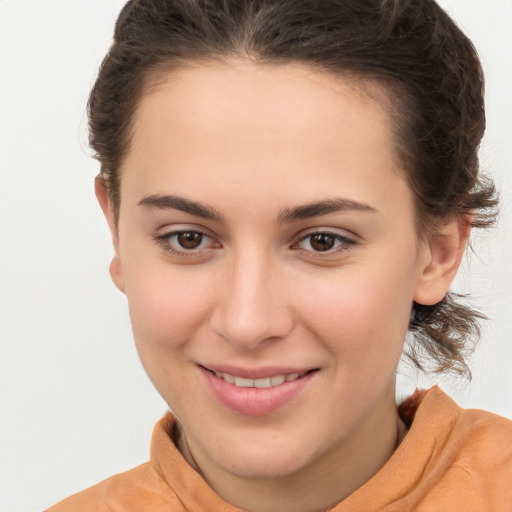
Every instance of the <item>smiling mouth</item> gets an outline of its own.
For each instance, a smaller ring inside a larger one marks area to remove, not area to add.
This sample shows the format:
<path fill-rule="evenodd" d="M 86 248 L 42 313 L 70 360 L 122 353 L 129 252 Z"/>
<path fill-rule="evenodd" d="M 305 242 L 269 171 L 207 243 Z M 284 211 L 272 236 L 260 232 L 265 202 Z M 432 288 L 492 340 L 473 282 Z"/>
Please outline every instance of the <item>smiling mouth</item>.
<path fill-rule="evenodd" d="M 229 383 L 241 388 L 269 388 L 279 386 L 287 382 L 292 382 L 306 375 L 316 371 L 319 369 L 312 369 L 300 373 L 282 374 L 262 378 L 254 379 L 238 376 L 223 372 L 216 371 L 202 366 L 205 370 L 219 378 L 220 378 Z"/>

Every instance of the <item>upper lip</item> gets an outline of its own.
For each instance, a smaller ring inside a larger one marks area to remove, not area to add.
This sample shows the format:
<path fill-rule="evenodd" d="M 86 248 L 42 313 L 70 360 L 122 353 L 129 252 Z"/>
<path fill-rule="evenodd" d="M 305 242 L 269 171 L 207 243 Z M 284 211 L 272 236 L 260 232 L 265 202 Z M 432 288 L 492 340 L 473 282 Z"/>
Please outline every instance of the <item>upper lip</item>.
<path fill-rule="evenodd" d="M 243 378 L 256 379 L 266 378 L 279 375 L 303 374 L 319 368 L 311 367 L 301 367 L 279 366 L 268 366 L 256 368 L 241 367 L 237 366 L 218 364 L 198 364 L 202 367 L 213 372 L 225 373 Z"/>

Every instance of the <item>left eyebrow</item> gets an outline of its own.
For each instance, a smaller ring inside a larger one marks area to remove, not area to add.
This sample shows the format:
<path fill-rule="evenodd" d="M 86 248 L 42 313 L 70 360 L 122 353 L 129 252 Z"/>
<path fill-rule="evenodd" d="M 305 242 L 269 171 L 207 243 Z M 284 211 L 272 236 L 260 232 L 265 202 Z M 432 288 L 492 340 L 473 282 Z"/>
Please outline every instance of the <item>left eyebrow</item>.
<path fill-rule="evenodd" d="M 355 211 L 376 213 L 378 211 L 370 205 L 344 198 L 329 198 L 324 200 L 290 208 L 286 208 L 281 211 L 278 216 L 278 223 L 281 224 L 291 223 L 298 220 L 302 220 L 337 212 L 346 211 Z"/>

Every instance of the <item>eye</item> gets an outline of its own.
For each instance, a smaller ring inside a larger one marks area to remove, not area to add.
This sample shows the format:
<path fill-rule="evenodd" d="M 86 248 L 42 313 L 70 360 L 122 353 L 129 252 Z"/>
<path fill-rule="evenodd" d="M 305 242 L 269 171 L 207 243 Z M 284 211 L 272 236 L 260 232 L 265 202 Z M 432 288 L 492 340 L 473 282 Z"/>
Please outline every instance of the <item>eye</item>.
<path fill-rule="evenodd" d="M 214 241 L 211 237 L 200 231 L 192 230 L 182 230 L 180 231 L 174 231 L 162 234 L 158 234 L 153 237 L 157 243 L 167 251 L 171 253 L 185 256 L 197 254 L 203 250 L 219 247 L 219 244 Z"/>
<path fill-rule="evenodd" d="M 318 253 L 337 252 L 341 250 L 346 250 L 357 242 L 338 233 L 334 233 L 326 231 L 321 231 L 319 232 L 310 233 L 304 236 L 298 241 L 297 246 L 301 249 Z"/>
<path fill-rule="evenodd" d="M 174 235 L 171 238 L 174 242 L 178 244 L 181 248 L 189 250 L 197 249 L 201 247 L 204 243 L 206 239 L 205 235 L 201 233 L 192 231 L 188 231 L 186 232 L 181 232 Z"/>

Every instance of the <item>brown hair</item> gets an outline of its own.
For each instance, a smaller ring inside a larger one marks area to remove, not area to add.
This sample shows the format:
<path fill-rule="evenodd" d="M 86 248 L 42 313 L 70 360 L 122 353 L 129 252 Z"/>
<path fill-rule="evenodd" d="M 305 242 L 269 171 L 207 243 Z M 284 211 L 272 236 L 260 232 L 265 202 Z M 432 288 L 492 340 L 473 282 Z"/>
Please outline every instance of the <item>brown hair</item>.
<path fill-rule="evenodd" d="M 123 160 L 129 147 L 132 118 L 145 88 L 156 75 L 191 61 L 244 58 L 259 62 L 302 62 L 334 75 L 349 75 L 381 83 L 389 93 L 394 109 L 389 112 L 395 124 L 397 148 L 416 199 L 416 216 L 420 234 L 448 215 L 468 215 L 474 227 L 487 227 L 494 221 L 497 200 L 493 183 L 479 174 L 478 150 L 485 126 L 482 69 L 474 46 L 434 0 L 130 0 L 123 9 L 116 24 L 113 45 L 103 62 L 89 101 L 90 143 L 101 165 L 100 176 L 105 180 L 116 216 L 120 205 L 120 177 Z M 419 368 L 423 368 L 423 351 L 434 359 L 434 371 L 454 370 L 459 373 L 470 373 L 464 358 L 479 336 L 478 320 L 482 315 L 461 303 L 459 296 L 448 294 L 444 300 L 433 306 L 415 305 L 410 329 L 413 335 L 407 354 Z"/>

